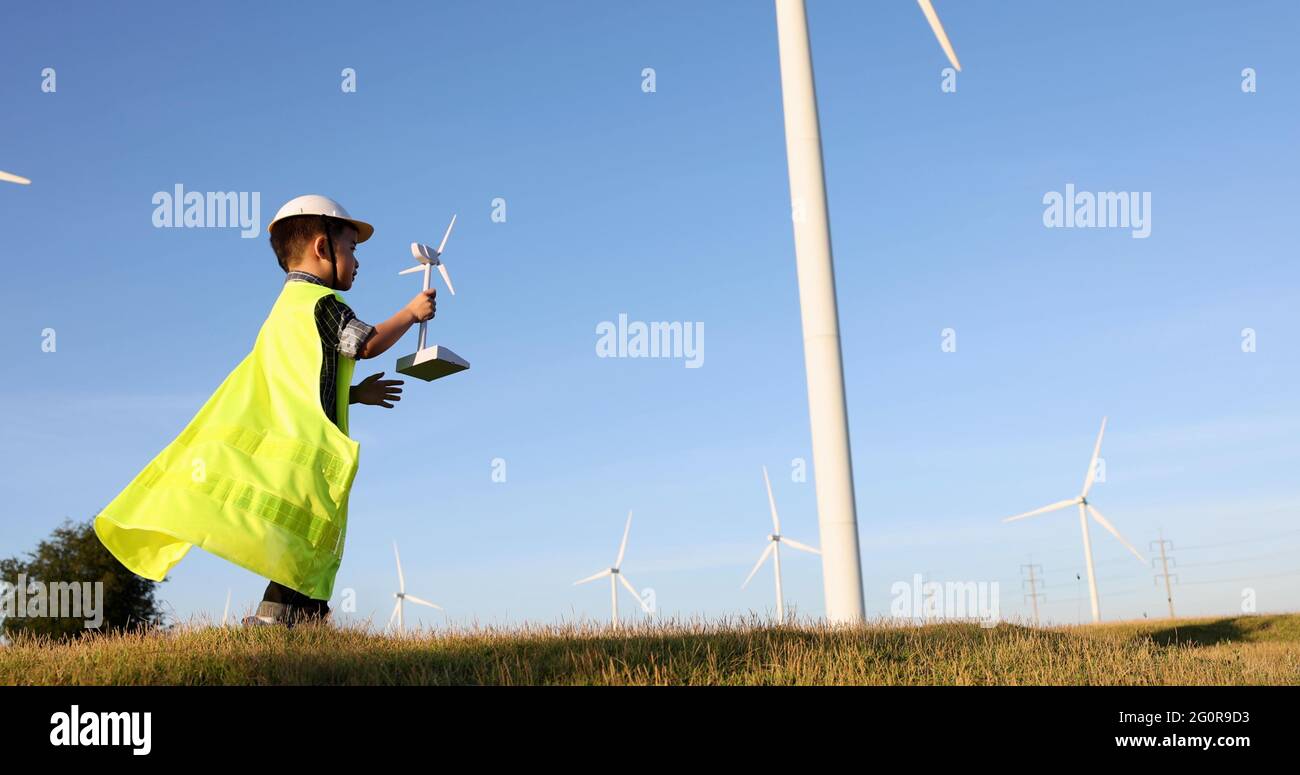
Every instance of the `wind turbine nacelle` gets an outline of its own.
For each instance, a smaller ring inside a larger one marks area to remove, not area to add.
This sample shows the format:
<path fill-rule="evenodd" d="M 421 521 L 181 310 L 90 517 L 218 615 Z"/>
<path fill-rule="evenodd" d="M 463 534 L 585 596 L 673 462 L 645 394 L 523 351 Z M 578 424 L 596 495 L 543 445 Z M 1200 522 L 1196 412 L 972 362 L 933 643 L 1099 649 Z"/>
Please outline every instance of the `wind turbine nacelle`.
<path fill-rule="evenodd" d="M 437 265 L 439 262 L 439 252 L 428 246 L 414 241 L 411 246 L 411 251 L 413 256 L 422 263 Z"/>

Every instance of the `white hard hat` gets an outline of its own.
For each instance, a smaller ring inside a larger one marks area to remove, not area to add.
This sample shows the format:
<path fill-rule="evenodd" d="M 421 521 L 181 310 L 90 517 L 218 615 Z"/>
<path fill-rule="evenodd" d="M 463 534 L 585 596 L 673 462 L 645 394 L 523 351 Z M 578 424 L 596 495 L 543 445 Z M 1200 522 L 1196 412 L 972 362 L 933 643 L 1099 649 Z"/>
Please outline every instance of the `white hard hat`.
<path fill-rule="evenodd" d="M 374 227 L 368 223 L 352 218 L 342 205 L 330 198 L 320 195 L 311 194 L 297 197 L 289 201 L 282 206 L 268 226 L 269 233 L 276 222 L 286 218 L 299 215 L 322 215 L 346 221 L 355 227 L 358 233 L 356 243 L 363 243 L 373 235 Z"/>

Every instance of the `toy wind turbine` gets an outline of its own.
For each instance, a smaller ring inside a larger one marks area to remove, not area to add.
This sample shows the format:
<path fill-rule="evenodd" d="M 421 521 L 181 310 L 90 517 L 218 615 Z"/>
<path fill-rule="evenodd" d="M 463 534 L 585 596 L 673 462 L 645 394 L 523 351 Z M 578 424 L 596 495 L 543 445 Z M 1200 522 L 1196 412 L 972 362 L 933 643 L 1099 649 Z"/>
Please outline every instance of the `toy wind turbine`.
<path fill-rule="evenodd" d="M 399 359 L 397 365 L 397 371 L 402 374 L 429 381 L 470 368 L 470 364 L 446 347 L 434 346 L 426 347 L 427 321 L 421 321 L 417 352 Z M 430 290 L 431 268 L 437 267 L 451 293 L 456 295 L 446 267 L 440 259 L 456 220 L 454 215 L 437 250 L 420 243 L 412 243 L 411 249 L 417 265 L 401 271 L 402 275 L 423 271 L 423 290 Z"/>
<path fill-rule="evenodd" d="M 3 181 L 15 183 L 23 185 L 29 185 L 31 181 L 28 179 L 8 172 L 0 171 L 0 181 Z"/>

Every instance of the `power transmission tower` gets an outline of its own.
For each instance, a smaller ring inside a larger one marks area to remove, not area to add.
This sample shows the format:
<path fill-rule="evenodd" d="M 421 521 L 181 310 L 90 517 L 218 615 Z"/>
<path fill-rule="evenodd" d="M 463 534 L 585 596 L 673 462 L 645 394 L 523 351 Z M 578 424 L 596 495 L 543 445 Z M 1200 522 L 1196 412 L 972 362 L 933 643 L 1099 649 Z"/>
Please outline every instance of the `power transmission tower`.
<path fill-rule="evenodd" d="M 1027 570 L 1028 574 L 1028 579 L 1022 579 L 1022 588 L 1025 583 L 1028 583 L 1030 592 L 1024 596 L 1028 598 L 1032 601 L 1035 626 L 1039 626 L 1039 617 L 1038 598 L 1045 595 L 1037 591 L 1037 585 L 1042 573 L 1042 569 L 1041 565 L 1031 563 L 1021 566 L 1022 574 Z"/>
<path fill-rule="evenodd" d="M 1156 582 L 1163 576 L 1170 618 L 1176 618 L 1175 614 L 1170 580 L 1172 576 L 1176 580 L 1177 574 L 1169 574 L 1169 562 L 1172 558 L 1168 556 L 1167 551 L 1173 551 L 1172 542 L 1164 539 L 1162 532 L 1160 540 L 1151 543 L 1152 547 L 1159 545 L 1160 555 L 1161 573 L 1156 574 Z M 1152 562 L 1154 567 L 1155 559 L 1153 558 Z"/>

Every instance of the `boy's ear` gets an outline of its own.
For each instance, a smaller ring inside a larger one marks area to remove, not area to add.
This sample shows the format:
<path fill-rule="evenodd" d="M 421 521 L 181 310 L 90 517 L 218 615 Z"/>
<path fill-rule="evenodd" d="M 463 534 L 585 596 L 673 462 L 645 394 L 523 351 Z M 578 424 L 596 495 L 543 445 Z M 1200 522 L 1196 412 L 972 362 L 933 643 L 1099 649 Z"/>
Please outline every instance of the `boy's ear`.
<path fill-rule="evenodd" d="M 329 255 L 327 239 L 324 235 L 319 235 L 314 237 L 311 243 L 312 252 L 316 258 L 327 261 L 329 261 Z"/>

